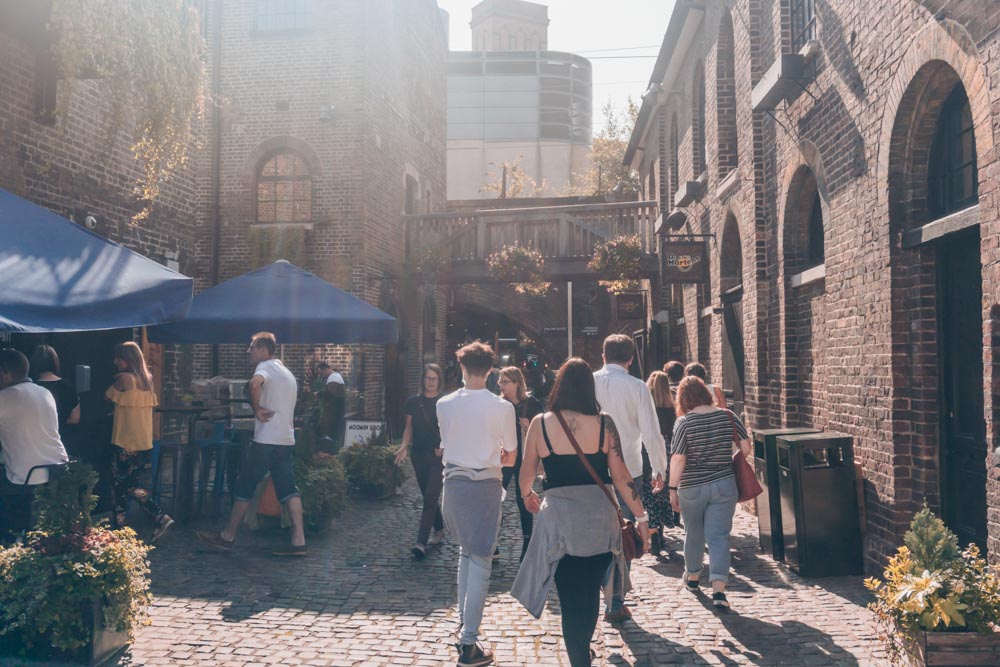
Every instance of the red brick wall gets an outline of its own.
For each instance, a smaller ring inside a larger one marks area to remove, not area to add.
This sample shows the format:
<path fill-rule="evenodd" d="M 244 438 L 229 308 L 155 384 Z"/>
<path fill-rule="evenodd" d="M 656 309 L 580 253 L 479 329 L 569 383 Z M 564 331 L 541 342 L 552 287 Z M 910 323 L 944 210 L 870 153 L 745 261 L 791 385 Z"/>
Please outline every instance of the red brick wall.
<path fill-rule="evenodd" d="M 995 419 L 1000 410 L 995 316 L 1000 285 L 1000 228 L 996 179 L 998 171 L 994 136 L 1000 126 L 1000 79 L 995 71 L 1000 44 L 983 25 L 995 25 L 1000 15 L 992 3 L 964 3 L 945 19 L 935 18 L 922 3 L 898 0 L 881 3 L 816 3 L 821 51 L 815 63 L 815 79 L 774 112 L 781 123 L 750 108 L 751 89 L 791 40 L 787 2 L 740 1 L 708 4 L 692 48 L 676 55 L 682 67 L 672 88 L 682 90 L 657 111 L 660 117 L 678 116 L 680 181 L 693 179 L 692 114 L 696 70 L 702 62 L 706 74 L 707 194 L 689 209 L 684 232 L 720 234 L 728 214 L 740 224 L 743 258 L 747 414 L 754 428 L 802 424 L 851 433 L 863 468 L 868 520 L 866 555 L 872 569 L 897 546 L 913 511 L 925 499 L 939 506 L 934 258 L 931 249 L 903 250 L 899 233 L 928 221 L 923 211 L 928 138 L 944 95 L 957 80 L 966 86 L 975 124 L 979 171 L 979 214 L 982 239 L 985 395 L 988 440 L 992 449 L 1000 443 Z M 789 279 L 804 268 L 785 250 L 804 219 L 789 203 L 797 193 L 794 174 L 804 166 L 813 171 L 821 194 L 825 229 L 825 279 L 793 289 Z M 708 293 L 691 286 L 684 289 L 684 324 L 672 330 L 693 354 L 708 345 L 706 363 L 714 377 L 721 372 L 722 319 L 714 314 L 702 321 L 700 309 L 720 303 L 719 247 L 715 245 Z M 734 185 L 721 192 L 719 186 L 733 158 L 725 152 L 731 127 L 718 127 L 734 84 L 739 152 Z M 993 561 L 1000 557 L 1000 476 L 990 462 L 988 469 L 990 550 Z M 717 49 L 724 11 L 732 12 L 735 58 L 732 84 Z M 644 166 L 662 157 L 662 143 L 650 142 Z"/>

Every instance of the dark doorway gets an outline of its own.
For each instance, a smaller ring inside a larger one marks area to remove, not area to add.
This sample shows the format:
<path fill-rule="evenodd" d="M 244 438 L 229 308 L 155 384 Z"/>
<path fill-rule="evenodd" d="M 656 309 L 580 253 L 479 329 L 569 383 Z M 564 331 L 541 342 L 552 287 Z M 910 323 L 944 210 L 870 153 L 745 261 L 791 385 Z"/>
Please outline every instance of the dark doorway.
<path fill-rule="evenodd" d="M 724 390 L 732 395 L 727 397 L 733 403 L 745 403 L 745 359 L 742 308 L 742 287 L 727 292 L 723 297 L 723 318 L 724 328 L 723 351 L 723 380 Z"/>
<path fill-rule="evenodd" d="M 384 395 L 385 405 L 384 416 L 390 438 L 397 439 L 401 437 L 404 429 L 405 412 L 404 408 L 406 397 L 405 368 L 405 360 L 404 353 L 399 343 L 386 345 L 384 358 L 383 377 Z M 390 304 L 385 310 L 389 314 L 398 319 L 398 312 L 394 304 Z"/>
<path fill-rule="evenodd" d="M 939 358 L 940 365 L 942 510 L 946 524 L 956 533 L 961 544 L 976 543 L 985 555 L 987 538 L 987 518 L 986 465 L 987 451 L 983 388 L 983 358 L 982 285 L 979 230 L 977 228 L 949 236 L 937 244 Z"/>

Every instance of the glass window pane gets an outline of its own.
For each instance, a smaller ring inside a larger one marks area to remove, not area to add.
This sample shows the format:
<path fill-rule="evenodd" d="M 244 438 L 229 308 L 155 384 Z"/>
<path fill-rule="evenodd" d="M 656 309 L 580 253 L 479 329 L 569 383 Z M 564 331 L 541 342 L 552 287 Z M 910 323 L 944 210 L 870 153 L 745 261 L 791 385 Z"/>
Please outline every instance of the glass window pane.
<path fill-rule="evenodd" d="M 293 221 L 293 207 L 291 202 L 279 202 L 276 205 L 276 213 L 275 222 L 289 222 Z"/>
<path fill-rule="evenodd" d="M 275 221 L 275 211 L 273 203 L 263 203 L 258 205 L 257 218 L 258 222 L 266 223 Z"/>

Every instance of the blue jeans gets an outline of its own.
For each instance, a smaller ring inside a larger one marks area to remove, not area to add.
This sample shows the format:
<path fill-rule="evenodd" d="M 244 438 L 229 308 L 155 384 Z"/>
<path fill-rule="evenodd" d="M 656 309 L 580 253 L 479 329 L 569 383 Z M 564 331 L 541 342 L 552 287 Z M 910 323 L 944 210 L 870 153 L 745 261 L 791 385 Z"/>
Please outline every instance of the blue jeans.
<path fill-rule="evenodd" d="M 458 609 L 461 628 L 460 641 L 461 645 L 471 645 L 477 642 L 490 581 L 492 566 L 492 556 L 485 557 L 470 555 L 462 548 L 460 556 L 458 575 Z"/>
<path fill-rule="evenodd" d="M 614 577 L 613 581 L 611 606 L 605 611 L 618 612 L 624 605 L 624 594 L 621 583 L 622 577 L 616 576 L 616 563 L 613 559 L 606 575 Z M 615 493 L 625 519 L 634 521 L 635 516 L 616 489 Z M 632 479 L 638 492 L 642 490 L 642 475 Z M 630 568 L 631 562 L 626 562 L 626 573 L 630 572 Z"/>
<path fill-rule="evenodd" d="M 678 492 L 685 529 L 684 554 L 686 572 L 691 576 L 702 571 L 705 546 L 707 542 L 709 554 L 710 581 L 728 582 L 731 558 L 730 540 L 733 518 L 738 499 L 738 491 L 734 477 L 730 476 L 706 484 L 681 488 Z"/>

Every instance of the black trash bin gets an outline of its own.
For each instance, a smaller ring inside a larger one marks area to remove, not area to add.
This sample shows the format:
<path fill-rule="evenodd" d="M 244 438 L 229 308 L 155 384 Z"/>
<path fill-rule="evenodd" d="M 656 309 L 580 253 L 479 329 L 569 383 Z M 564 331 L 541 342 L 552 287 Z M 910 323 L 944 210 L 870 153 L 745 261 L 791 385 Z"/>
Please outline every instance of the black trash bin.
<path fill-rule="evenodd" d="M 820 432 L 808 434 L 777 436 L 776 443 L 780 497 L 780 508 L 785 562 L 802 576 L 815 577 L 863 574 L 860 528 L 856 494 L 852 437 L 841 433 Z"/>
<path fill-rule="evenodd" d="M 753 431 L 754 447 L 754 471 L 763 491 L 754 501 L 758 518 L 760 548 L 762 552 L 769 555 L 776 561 L 781 561 L 784 557 L 777 459 L 775 446 L 777 437 L 782 436 L 819 432 L 812 428 L 780 428 Z"/>

